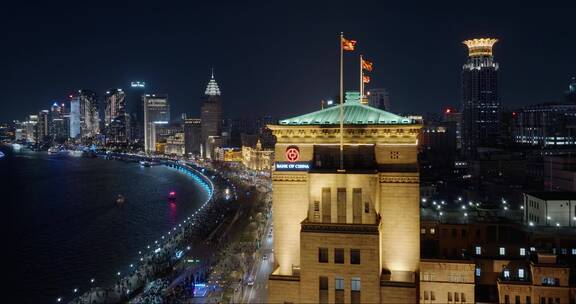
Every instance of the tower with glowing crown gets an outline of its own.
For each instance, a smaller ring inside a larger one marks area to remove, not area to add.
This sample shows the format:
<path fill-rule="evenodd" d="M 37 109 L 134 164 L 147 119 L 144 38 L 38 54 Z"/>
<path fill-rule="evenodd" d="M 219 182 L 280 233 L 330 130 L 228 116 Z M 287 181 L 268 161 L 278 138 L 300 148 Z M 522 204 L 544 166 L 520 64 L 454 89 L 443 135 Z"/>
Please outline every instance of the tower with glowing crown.
<path fill-rule="evenodd" d="M 462 95 L 461 109 L 463 114 L 462 135 L 462 152 L 468 156 L 475 156 L 479 146 L 491 146 L 496 145 L 499 131 L 499 124 L 500 104 L 498 92 L 498 71 L 499 67 L 498 63 L 494 61 L 493 52 L 493 46 L 498 39 L 486 38 L 477 39 L 467 40 L 463 42 L 468 48 L 469 52 L 468 61 L 463 65 L 462 76 Z"/>
<path fill-rule="evenodd" d="M 221 94 L 218 84 L 214 78 L 213 72 L 205 91 L 205 101 L 201 108 L 201 153 L 204 158 L 212 159 L 214 148 L 221 145 L 222 121 L 222 107 L 220 98 Z"/>
<path fill-rule="evenodd" d="M 416 274 L 419 268 L 420 245 L 419 240 L 419 178 L 417 158 L 417 137 L 421 126 L 407 118 L 361 104 L 358 92 L 348 92 L 343 107 L 343 170 L 340 163 L 340 107 L 336 106 L 281 121 L 276 125 L 268 125 L 277 139 L 275 150 L 276 161 L 272 176 L 274 233 L 274 270 L 269 279 L 268 301 L 277 303 L 417 303 Z"/>

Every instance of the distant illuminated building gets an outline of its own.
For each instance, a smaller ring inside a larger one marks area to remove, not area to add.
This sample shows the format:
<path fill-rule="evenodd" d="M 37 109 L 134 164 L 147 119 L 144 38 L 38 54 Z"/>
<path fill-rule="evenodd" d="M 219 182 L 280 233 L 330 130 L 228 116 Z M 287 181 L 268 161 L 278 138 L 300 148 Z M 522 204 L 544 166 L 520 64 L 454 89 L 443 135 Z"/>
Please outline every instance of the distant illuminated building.
<path fill-rule="evenodd" d="M 37 137 L 36 142 L 44 142 L 49 141 L 50 133 L 49 127 L 50 123 L 49 116 L 49 111 L 47 110 L 43 110 L 38 113 L 37 133 Z"/>
<path fill-rule="evenodd" d="M 179 133 L 175 133 L 174 135 L 167 137 L 166 142 L 165 149 L 164 153 L 168 155 L 184 156 L 185 152 L 185 138 L 184 133 L 180 132 Z"/>
<path fill-rule="evenodd" d="M 106 139 L 107 143 L 127 143 L 130 137 L 130 129 L 129 114 L 127 113 L 126 96 L 125 92 L 121 89 L 112 89 L 107 91 L 105 97 L 105 117 L 104 121 L 106 133 Z"/>
<path fill-rule="evenodd" d="M 203 156 L 211 160 L 214 148 L 221 146 L 222 124 L 222 107 L 220 97 L 221 93 L 219 87 L 214 78 L 213 73 L 209 82 L 206 88 L 205 93 L 206 99 L 201 108 L 202 148 Z"/>
<path fill-rule="evenodd" d="M 389 93 L 386 89 L 382 88 L 376 88 L 368 90 L 367 94 L 368 100 L 368 105 L 369 105 L 373 107 L 381 109 L 381 110 L 390 111 L 390 98 Z"/>
<path fill-rule="evenodd" d="M 263 150 L 262 145 L 260 140 L 256 140 L 258 141 L 254 147 L 245 145 L 242 146 L 242 162 L 245 167 L 252 170 L 264 171 L 268 171 L 272 169 L 273 165 L 274 157 L 274 150 Z"/>
<path fill-rule="evenodd" d="M 461 149 L 462 145 L 462 113 L 458 112 L 454 109 L 450 107 L 448 107 L 444 110 L 443 117 L 443 121 L 446 122 L 451 122 L 455 123 L 456 145 L 456 149 Z"/>
<path fill-rule="evenodd" d="M 146 90 L 146 83 L 142 81 L 134 81 L 130 83 L 130 87 L 127 92 L 126 101 L 127 99 L 127 110 L 129 114 L 130 118 L 130 125 L 131 141 L 137 141 L 142 142 L 144 139 L 144 97 Z"/>
<path fill-rule="evenodd" d="M 80 130 L 80 135 L 82 139 L 91 139 L 95 137 L 100 134 L 100 130 L 99 107 L 98 97 L 96 93 L 90 90 L 83 89 L 78 91 L 79 104 Z"/>
<path fill-rule="evenodd" d="M 194 155 L 201 155 L 202 137 L 201 119 L 186 118 L 184 121 L 184 133 L 185 149 L 185 153 L 187 156 Z"/>
<path fill-rule="evenodd" d="M 214 150 L 214 155 L 213 160 L 216 160 L 226 162 L 242 162 L 242 151 L 238 148 L 228 148 L 216 147 Z"/>
<path fill-rule="evenodd" d="M 158 126 L 167 125 L 170 120 L 170 106 L 168 100 L 168 95 L 145 94 L 143 102 L 144 102 L 144 136 L 145 142 L 144 147 L 146 152 L 150 153 L 156 151 L 156 134 Z"/>
<path fill-rule="evenodd" d="M 38 115 L 29 115 L 27 120 L 23 123 L 24 128 L 23 128 L 26 134 L 26 141 L 30 143 L 36 143 L 37 141 L 37 133 Z"/>
<path fill-rule="evenodd" d="M 69 137 L 69 133 L 67 124 L 68 122 L 67 114 L 66 108 L 64 103 L 59 104 L 58 102 L 54 102 L 50 110 L 50 135 L 54 140 L 62 141 Z"/>
<path fill-rule="evenodd" d="M 463 65 L 462 76 L 462 104 L 461 104 L 463 116 L 462 127 L 462 149 L 464 154 L 470 156 L 476 155 L 478 146 L 490 146 L 495 145 L 498 138 L 500 106 L 498 91 L 498 73 L 499 65 L 494 60 L 492 49 L 497 39 L 486 38 L 478 39 L 467 40 L 463 42 L 468 48 L 469 54 L 467 63 Z"/>
<path fill-rule="evenodd" d="M 516 144 L 546 147 L 563 147 L 576 145 L 576 104 L 566 104 L 548 103 L 526 106 L 513 112 L 513 140 Z"/>
<path fill-rule="evenodd" d="M 70 98 L 70 113 L 69 117 L 70 125 L 69 129 L 70 129 L 69 137 L 73 139 L 76 139 L 80 137 L 81 122 L 80 113 L 80 97 L 71 95 Z"/>

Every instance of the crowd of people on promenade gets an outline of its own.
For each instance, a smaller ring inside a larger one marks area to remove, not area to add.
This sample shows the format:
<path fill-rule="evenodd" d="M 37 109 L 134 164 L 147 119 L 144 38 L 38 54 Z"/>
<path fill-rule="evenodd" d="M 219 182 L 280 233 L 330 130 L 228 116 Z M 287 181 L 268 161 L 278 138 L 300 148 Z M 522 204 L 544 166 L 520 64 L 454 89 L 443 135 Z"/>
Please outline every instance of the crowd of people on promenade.
<path fill-rule="evenodd" d="M 130 265 L 130 270 L 125 274 L 118 273 L 118 280 L 115 284 L 106 288 L 94 288 L 69 303 L 115 303 L 125 301 L 132 303 L 187 303 L 194 295 L 194 283 L 207 283 L 222 290 L 229 290 L 236 283 L 242 280 L 248 268 L 254 261 L 254 253 L 256 249 L 255 239 L 230 242 L 221 240 L 228 240 L 227 229 L 217 229 L 221 226 L 231 225 L 231 219 L 237 211 L 238 204 L 231 204 L 237 197 L 236 186 L 246 189 L 268 192 L 267 189 L 256 187 L 267 187 L 266 176 L 228 168 L 215 167 L 210 164 L 201 165 L 190 163 L 178 163 L 177 168 L 189 174 L 195 174 L 192 170 L 200 171 L 217 186 L 210 201 L 189 217 L 143 251 L 139 252 L 138 263 Z M 187 265 L 185 260 L 195 242 L 202 242 L 210 252 L 217 252 L 197 265 Z M 265 197 L 269 201 L 269 192 Z M 222 235 L 213 236 L 215 232 Z"/>
<path fill-rule="evenodd" d="M 118 279 L 114 285 L 105 288 L 99 287 L 93 288 L 69 303 L 112 303 L 122 301 L 133 297 L 134 293 L 145 289 L 149 282 L 154 282 L 156 278 L 168 275 L 173 272 L 173 267 L 180 262 L 181 257 L 191 249 L 189 245 L 196 239 L 207 239 L 208 235 L 217 227 L 230 210 L 231 205 L 223 199 L 222 186 L 215 190 L 211 199 L 196 212 L 152 244 L 146 247 L 145 251 L 139 251 L 138 264 L 131 264 L 127 275 L 118 272 Z M 215 184 L 229 186 L 228 182 L 216 173 L 209 170 L 203 170 L 205 175 Z M 197 174 L 184 166 L 178 168 L 191 174 Z"/>

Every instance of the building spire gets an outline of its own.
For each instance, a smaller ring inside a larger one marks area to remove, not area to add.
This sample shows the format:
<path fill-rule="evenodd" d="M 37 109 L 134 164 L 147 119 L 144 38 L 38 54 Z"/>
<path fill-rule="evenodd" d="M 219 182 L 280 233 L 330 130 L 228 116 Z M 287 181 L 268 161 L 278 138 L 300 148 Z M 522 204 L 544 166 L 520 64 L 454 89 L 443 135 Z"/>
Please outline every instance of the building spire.
<path fill-rule="evenodd" d="M 213 67 L 211 70 L 211 79 L 210 79 L 205 91 L 205 95 L 210 96 L 220 96 L 221 94 L 219 87 L 214 78 Z"/>

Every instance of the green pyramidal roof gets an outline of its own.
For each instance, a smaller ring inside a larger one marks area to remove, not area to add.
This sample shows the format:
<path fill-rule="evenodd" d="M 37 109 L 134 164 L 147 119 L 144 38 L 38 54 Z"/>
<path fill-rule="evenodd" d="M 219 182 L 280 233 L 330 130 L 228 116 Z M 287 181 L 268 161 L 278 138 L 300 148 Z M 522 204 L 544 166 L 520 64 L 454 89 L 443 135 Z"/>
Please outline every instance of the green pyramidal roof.
<path fill-rule="evenodd" d="M 344 112 L 343 124 L 409 124 L 413 123 L 411 119 L 372 107 L 354 102 L 347 102 L 343 104 Z M 327 108 L 317 111 L 295 117 L 282 120 L 279 121 L 280 125 L 340 125 L 340 106 L 332 106 Z"/>

